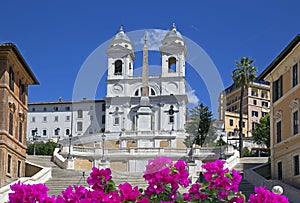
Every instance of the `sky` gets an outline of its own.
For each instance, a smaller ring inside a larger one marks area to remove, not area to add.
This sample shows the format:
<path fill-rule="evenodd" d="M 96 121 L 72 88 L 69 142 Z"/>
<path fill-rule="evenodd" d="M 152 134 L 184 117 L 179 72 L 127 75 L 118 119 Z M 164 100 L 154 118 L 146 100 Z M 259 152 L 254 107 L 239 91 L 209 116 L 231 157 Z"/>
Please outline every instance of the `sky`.
<path fill-rule="evenodd" d="M 99 1 L 93 0 L 87 1 L 71 0 L 61 1 L 57 0 L 49 1 L 19 1 L 13 0 L 1 2 L 1 8 L 0 17 L 1 21 L 0 38 L 0 43 L 11 42 L 15 43 L 41 84 L 29 87 L 29 102 L 52 101 L 57 101 L 60 96 L 65 101 L 73 99 L 73 91 L 75 82 L 87 59 L 102 45 L 108 42 L 118 31 L 122 24 L 126 33 L 132 33 L 138 30 L 169 30 L 174 22 L 178 31 L 186 38 L 198 45 L 216 69 L 221 78 L 223 87 L 227 87 L 232 84 L 231 74 L 235 67 L 234 62 L 245 56 L 255 60 L 254 64 L 258 69 L 257 76 L 266 68 L 295 36 L 300 32 L 299 13 L 300 2 L 296 0 L 281 1 L 277 0 L 269 1 L 254 0 L 250 1 L 231 0 L 225 1 L 209 0 L 192 0 L 188 1 L 170 0 L 139 1 L 135 0 L 127 1 Z M 213 68 L 208 65 L 201 66 L 199 71 L 187 61 L 186 79 L 188 86 L 187 92 L 190 101 L 193 105 L 200 101 L 211 107 L 216 117 L 217 102 L 215 97 L 211 97 L 212 91 L 219 91 L 212 88 L 211 83 L 215 82 L 213 78 L 207 78 L 206 73 L 211 73 Z M 100 78 L 95 98 L 90 98 L 89 94 L 80 96 L 90 99 L 103 99 L 105 95 L 105 82 L 106 76 L 104 72 L 104 77 Z M 160 65 L 160 54 L 152 50 L 149 60 L 150 65 Z M 141 52 L 136 52 L 137 59 L 133 67 L 137 69 L 141 66 Z M 93 71 L 106 70 L 105 65 L 98 65 L 102 67 L 93 67 Z M 195 60 L 202 64 L 203 60 L 197 51 Z M 87 84 L 94 75 L 90 74 L 85 77 Z M 100 64 L 108 63 L 99 57 Z"/>

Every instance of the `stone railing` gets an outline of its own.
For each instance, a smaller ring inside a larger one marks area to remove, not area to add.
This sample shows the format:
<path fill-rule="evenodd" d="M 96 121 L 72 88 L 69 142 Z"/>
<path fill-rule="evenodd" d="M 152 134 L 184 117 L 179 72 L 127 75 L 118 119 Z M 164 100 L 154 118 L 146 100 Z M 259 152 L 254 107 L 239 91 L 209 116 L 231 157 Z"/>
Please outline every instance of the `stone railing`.
<path fill-rule="evenodd" d="M 254 171 L 256 170 L 260 170 L 260 171 L 264 170 L 261 168 L 266 167 L 268 167 L 268 164 L 263 164 L 261 165 L 244 171 L 244 178 L 250 182 L 250 183 L 256 187 L 262 186 L 266 186 L 268 188 L 266 189 L 272 190 L 273 187 L 278 185 L 282 187 L 284 192 L 283 193 L 289 200 L 291 203 L 293 202 L 294 203 L 299 202 L 299 198 L 300 190 L 290 185 L 286 184 L 279 180 L 268 180 L 259 174 Z"/>
<path fill-rule="evenodd" d="M 142 153 L 153 154 L 177 154 L 183 156 L 187 156 L 191 149 L 187 148 L 155 148 L 146 147 L 142 148 L 105 148 L 103 153 L 107 156 L 112 155 L 129 155 Z M 77 146 L 73 146 L 71 152 L 72 155 L 88 155 L 86 156 L 95 155 L 102 155 L 103 151 L 102 148 L 84 147 Z M 211 156 L 218 155 L 225 149 L 218 147 L 210 147 L 208 148 L 193 148 L 193 156 L 197 157 L 198 156 Z M 61 151 L 66 152 L 68 151 L 65 148 Z"/>
<path fill-rule="evenodd" d="M 235 165 L 239 162 L 239 151 L 235 150 L 231 156 L 227 159 L 226 160 L 225 167 L 229 169 L 230 170 L 232 170 Z"/>
<path fill-rule="evenodd" d="M 61 155 L 58 153 L 60 149 L 59 148 L 55 148 L 53 155 L 53 162 L 57 164 L 60 167 L 64 169 L 74 169 L 74 160 L 72 159 L 66 159 Z"/>
<path fill-rule="evenodd" d="M 13 182 L 12 183 L 1 188 L 0 189 L 0 203 L 3 203 L 8 201 L 8 195 L 11 191 L 10 189 L 10 185 L 12 185 L 20 181 L 20 183 L 25 184 L 31 184 L 44 183 L 50 179 L 52 175 L 51 170 L 51 168 L 43 167 L 30 162 L 26 161 L 26 165 L 28 165 L 30 166 L 32 170 L 39 171 L 30 177 L 23 177 L 18 179 L 17 181 Z M 28 169 L 28 166 L 27 167 Z"/>

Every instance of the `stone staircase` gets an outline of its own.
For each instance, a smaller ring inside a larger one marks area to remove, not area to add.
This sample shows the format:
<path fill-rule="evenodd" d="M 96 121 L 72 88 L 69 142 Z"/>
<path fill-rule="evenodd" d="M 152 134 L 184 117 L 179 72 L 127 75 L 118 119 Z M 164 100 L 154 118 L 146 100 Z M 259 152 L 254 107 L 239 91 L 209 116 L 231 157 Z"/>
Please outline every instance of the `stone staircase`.
<path fill-rule="evenodd" d="M 36 156 L 31 155 L 27 155 L 26 160 L 35 164 L 46 167 L 55 168 L 59 168 L 56 164 L 52 162 L 52 158 L 53 157 L 49 156 L 36 155 Z"/>
<path fill-rule="evenodd" d="M 146 188 L 148 185 L 148 183 L 144 180 L 142 172 L 136 172 L 134 173 L 126 172 L 112 171 L 112 177 L 117 187 L 119 184 L 123 184 L 126 182 L 130 183 L 133 187 L 138 186 L 138 188 L 146 189 Z"/>
<path fill-rule="evenodd" d="M 81 185 L 87 187 L 89 187 L 86 181 L 87 177 L 88 177 L 90 172 L 89 172 L 78 170 L 63 169 L 57 168 L 52 168 L 52 177 L 48 182 L 47 180 L 46 185 L 49 189 L 48 195 L 61 195 L 61 192 L 66 189 L 70 184 L 72 186 L 77 185 Z"/>
<path fill-rule="evenodd" d="M 240 159 L 239 163 L 237 163 L 234 167 L 234 169 L 240 172 L 242 176 L 242 180 L 240 184 L 239 185 L 239 191 L 246 195 L 246 199 L 248 200 L 250 195 L 254 193 L 254 186 L 245 179 L 244 180 L 243 171 L 254 167 L 267 162 L 269 160 L 265 157 L 261 158 L 255 157 L 245 157 L 241 159 Z"/>
<path fill-rule="evenodd" d="M 59 168 L 56 164 L 53 163 L 50 156 L 27 156 L 27 160 L 33 163 L 43 166 L 52 168 L 52 178 L 45 183 L 49 190 L 49 195 L 60 195 L 62 191 L 66 189 L 70 184 L 71 186 L 78 185 L 82 185 L 86 187 L 89 187 L 86 180 L 89 175 L 90 171 L 63 169 Z M 133 186 L 137 186 L 144 189 L 147 187 L 147 183 L 142 176 L 143 176 L 143 173 L 130 173 L 126 172 L 112 171 L 112 177 L 115 182 L 116 186 L 123 183 L 128 182 Z M 239 163 L 235 165 L 234 169 L 240 172 L 243 177 L 244 170 L 245 170 L 267 162 L 267 159 L 256 158 L 250 157 L 252 158 L 242 158 Z M 254 193 L 254 186 L 249 183 L 248 181 L 243 178 L 239 186 L 239 190 L 246 195 L 248 201 L 250 194 Z"/>
<path fill-rule="evenodd" d="M 65 190 L 70 184 L 71 186 L 78 185 L 82 185 L 86 187 L 88 187 L 86 180 L 89 175 L 90 171 L 75 170 L 63 169 L 59 168 L 56 164 L 52 162 L 52 160 L 51 156 L 34 156 L 28 155 L 27 157 L 27 161 L 31 162 L 38 165 L 46 167 L 51 167 L 52 169 L 52 178 L 44 184 L 49 188 L 49 190 L 48 194 L 51 195 L 56 195 L 56 196 L 61 194 L 61 191 Z M 84 175 L 83 177 L 83 173 L 84 171 Z"/>

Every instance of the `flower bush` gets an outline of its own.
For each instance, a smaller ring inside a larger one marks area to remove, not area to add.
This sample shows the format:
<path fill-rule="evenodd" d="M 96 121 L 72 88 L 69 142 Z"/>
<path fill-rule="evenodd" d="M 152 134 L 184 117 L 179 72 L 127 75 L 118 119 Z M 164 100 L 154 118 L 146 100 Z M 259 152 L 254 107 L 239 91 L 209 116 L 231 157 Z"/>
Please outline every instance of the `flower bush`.
<path fill-rule="evenodd" d="M 9 202 L 14 203 L 100 203 L 129 203 L 133 202 L 140 203 L 165 203 L 172 202 L 183 203 L 187 202 L 194 203 L 198 202 L 209 203 L 242 203 L 246 202 L 245 197 L 241 192 L 238 192 L 238 186 L 241 181 L 241 175 L 235 170 L 230 171 L 224 167 L 224 161 L 218 160 L 212 162 L 208 162 L 202 165 L 202 168 L 206 170 L 203 174 L 205 181 L 201 183 L 190 184 L 189 175 L 187 168 L 187 162 L 180 160 L 173 164 L 172 158 L 160 157 L 149 161 L 143 177 L 149 183 L 145 190 L 140 189 L 136 186 L 134 187 L 127 182 L 116 187 L 111 175 L 111 169 L 103 169 L 93 168 L 91 173 L 87 180 L 91 188 L 86 188 L 82 186 L 70 186 L 59 195 L 50 197 L 48 194 L 48 188 L 43 184 L 28 185 L 17 183 L 11 186 L 12 193 L 9 194 Z M 250 196 L 248 203 L 289 203 L 288 199 L 284 196 L 270 192 L 263 187 L 255 188 L 255 193 Z M 189 193 L 183 193 L 179 192 L 179 188 L 184 188 Z"/>

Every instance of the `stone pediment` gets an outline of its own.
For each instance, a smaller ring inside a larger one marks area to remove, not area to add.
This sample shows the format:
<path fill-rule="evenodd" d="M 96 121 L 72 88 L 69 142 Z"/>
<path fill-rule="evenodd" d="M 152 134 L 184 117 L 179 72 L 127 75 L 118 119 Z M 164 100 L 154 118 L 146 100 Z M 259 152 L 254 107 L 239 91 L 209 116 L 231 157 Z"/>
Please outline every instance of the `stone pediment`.
<path fill-rule="evenodd" d="M 109 57 L 118 57 L 118 58 L 127 56 L 129 53 L 134 59 L 134 55 L 133 51 L 120 45 L 115 45 L 117 46 L 114 46 L 107 50 L 106 52 Z"/>
<path fill-rule="evenodd" d="M 179 44 L 175 42 L 171 42 L 170 44 L 167 44 L 160 47 L 160 51 L 162 52 L 169 53 L 181 53 L 182 51 L 186 52 L 186 47 L 183 45 Z"/>

